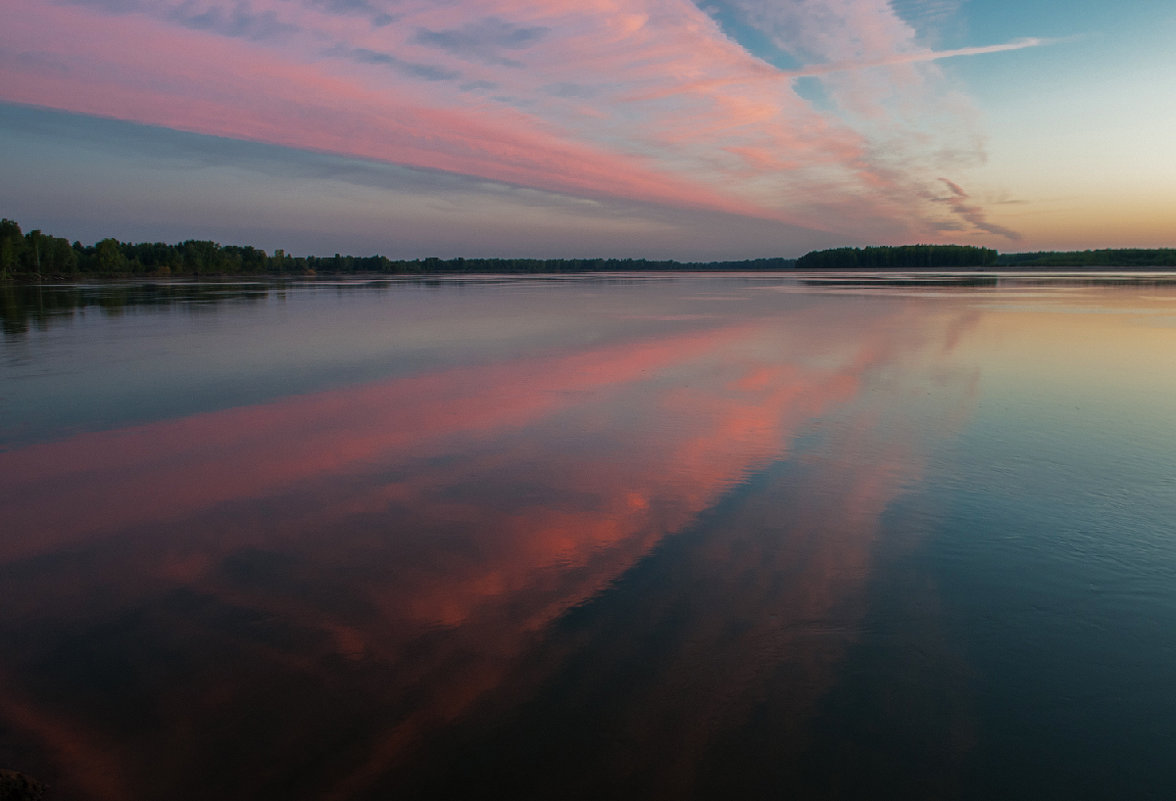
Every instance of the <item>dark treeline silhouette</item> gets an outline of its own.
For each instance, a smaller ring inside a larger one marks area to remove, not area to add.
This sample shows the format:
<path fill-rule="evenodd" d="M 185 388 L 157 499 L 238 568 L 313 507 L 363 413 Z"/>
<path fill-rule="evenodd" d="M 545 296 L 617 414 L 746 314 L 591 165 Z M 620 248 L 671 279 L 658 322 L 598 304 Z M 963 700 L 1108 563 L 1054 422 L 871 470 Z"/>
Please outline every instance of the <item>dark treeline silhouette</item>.
<path fill-rule="evenodd" d="M 802 270 L 817 270 L 834 269 L 843 270 L 872 269 L 945 268 L 961 268 L 990 266 L 996 263 L 999 254 L 994 250 L 970 246 L 950 245 L 921 245 L 881 246 L 861 248 L 847 247 L 810 252 L 798 259 L 796 266 Z"/>
<path fill-rule="evenodd" d="M 16 222 L 6 219 L 0 221 L 0 278 L 49 278 L 85 275 L 108 277 L 228 276 L 246 275 L 307 276 L 322 274 L 348 274 L 545 273 L 688 270 L 775 270 L 792 269 L 795 259 L 771 258 L 738 261 L 682 262 L 670 260 L 620 259 L 505 259 L 475 258 L 394 260 L 378 255 L 363 257 L 337 255 L 332 257 L 292 256 L 280 249 L 271 254 L 250 246 L 223 245 L 207 240 L 189 240 L 173 245 L 162 243 L 125 243 L 109 237 L 89 246 L 44 234 L 37 229 L 24 234 Z"/>
<path fill-rule="evenodd" d="M 24 233 L 18 223 L 7 219 L 0 220 L 0 279 L 48 279 L 84 276 L 133 278 L 144 277 L 284 276 L 288 277 L 359 274 L 388 275 L 622 272 L 690 270 L 708 271 L 841 270 L 1020 268 L 1076 267 L 1147 268 L 1176 267 L 1176 249 L 1125 249 L 999 254 L 993 249 L 956 245 L 916 245 L 829 249 L 810 252 L 798 259 L 768 258 L 734 261 L 687 262 L 638 259 L 521 259 L 475 258 L 395 260 L 382 256 L 293 256 L 280 249 L 270 253 L 250 246 L 224 245 L 209 240 L 189 240 L 176 244 L 154 243 L 125 243 L 110 237 L 88 246 L 34 230 Z"/>
<path fill-rule="evenodd" d="M 1168 267 L 1176 267 L 1176 249 L 1100 249 L 1094 250 L 1062 252 L 1050 251 L 1027 253 L 1001 254 L 997 261 L 998 266 L 1017 267 L 1133 267 L 1145 268 Z"/>

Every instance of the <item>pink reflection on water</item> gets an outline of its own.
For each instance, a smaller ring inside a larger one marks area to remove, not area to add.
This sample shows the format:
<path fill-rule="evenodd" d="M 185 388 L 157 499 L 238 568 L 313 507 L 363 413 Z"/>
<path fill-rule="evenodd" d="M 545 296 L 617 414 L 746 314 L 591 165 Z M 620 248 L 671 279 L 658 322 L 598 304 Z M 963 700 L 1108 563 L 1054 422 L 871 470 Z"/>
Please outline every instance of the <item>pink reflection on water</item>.
<path fill-rule="evenodd" d="M 389 453 L 411 454 L 426 443 L 524 425 L 567 404 L 561 393 L 592 392 L 633 381 L 718 348 L 739 334 L 739 328 L 723 330 L 532 360 L 420 376 L 113 431 L 84 434 L 66 440 L 0 453 L 0 473 L 5 479 L 2 500 L 12 523 L 9 536 L 0 541 L 0 560 L 31 555 L 72 541 L 137 524 L 163 521 L 232 500 L 266 495 L 305 479 L 342 471 Z"/>
<path fill-rule="evenodd" d="M 791 709 L 801 715 L 826 683 L 847 639 L 810 649 L 762 610 L 773 607 L 792 620 L 818 619 L 862 592 L 879 514 L 918 470 L 924 450 L 915 439 L 875 433 L 886 411 L 862 392 L 870 372 L 933 358 L 941 326 L 914 333 L 891 318 L 847 325 L 840 340 L 818 345 L 836 358 L 788 359 L 779 344 L 785 329 L 771 320 L 366 385 L 110 432 L 92 433 L 0 454 L 8 532 L 0 542 L 0 565 L 63 557 L 51 593 L 29 580 L 14 591 L 0 619 L 33 627 L 141 616 L 139 634 L 168 643 L 185 661 L 183 686 L 165 685 L 146 701 L 170 725 L 146 738 L 120 736 L 120 726 L 53 698 L 19 668 L 53 656 L 36 651 L 0 661 L 12 681 L 0 715 L 52 757 L 60 784 L 80 798 L 180 797 L 214 737 L 228 748 L 247 733 L 257 757 L 248 769 L 226 767 L 222 797 L 265 793 L 305 751 L 331 763 L 303 787 L 307 798 L 349 798 L 378 784 L 424 737 L 461 719 L 478 703 L 509 704 L 562 666 L 561 648 L 543 646 L 553 620 L 602 594 L 673 533 L 685 530 L 751 474 L 788 455 L 794 437 L 831 413 L 848 415 L 847 435 L 825 449 L 781 509 L 761 498 L 731 514 L 729 530 L 686 556 L 685 569 L 726 588 L 677 652 L 665 655 L 666 677 L 625 713 L 630 726 L 666 717 L 682 701 L 675 680 L 704 658 L 712 672 L 691 677 L 703 716 L 649 731 L 650 749 L 679 755 L 662 763 L 667 784 L 686 787 L 691 756 L 700 754 L 714 728 L 738 719 L 781 661 L 802 665 L 809 691 Z M 625 624 L 635 636 L 666 613 L 655 596 L 641 620 Z M 122 787 L 97 781 L 86 760 L 124 778 Z M 723 634 L 732 618 L 755 622 L 741 639 Z M 349 733 L 324 735 L 337 714 L 352 722 Z M 336 711 L 302 703 L 306 691 L 335 703 Z M 755 535 L 773 525 L 777 542 Z M 713 683 L 733 681 L 734 698 Z M 259 719 L 255 727 L 236 720 L 243 713 Z"/>

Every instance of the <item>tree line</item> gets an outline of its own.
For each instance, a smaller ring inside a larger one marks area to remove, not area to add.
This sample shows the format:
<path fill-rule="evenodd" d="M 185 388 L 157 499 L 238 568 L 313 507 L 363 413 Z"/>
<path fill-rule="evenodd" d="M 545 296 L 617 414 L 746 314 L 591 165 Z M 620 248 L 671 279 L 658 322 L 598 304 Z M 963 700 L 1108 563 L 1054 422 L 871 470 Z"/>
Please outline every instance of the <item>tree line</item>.
<path fill-rule="evenodd" d="M 809 252 L 797 260 L 797 268 L 803 270 L 824 270 L 828 269 L 851 270 L 930 268 L 962 268 L 990 266 L 996 263 L 999 254 L 994 250 L 979 247 L 955 245 L 932 245 L 921 244 L 900 246 L 876 246 L 861 248 L 846 247 Z"/>
<path fill-rule="evenodd" d="M 1148 269 L 1176 267 L 1176 249 L 1105 249 L 1078 251 L 1048 251 L 1003 254 L 988 248 L 954 245 L 881 246 L 858 248 L 845 247 L 809 252 L 797 260 L 796 267 L 801 270 L 857 270 L 935 268 L 1038 268 L 1061 267 L 1103 268 L 1139 268 Z"/>
<path fill-rule="evenodd" d="M 1105 249 L 1063 252 L 1055 251 L 1047 251 L 1027 253 L 1001 254 L 997 262 L 998 266 L 1019 267 L 1116 267 L 1125 268 L 1136 267 L 1143 268 L 1176 267 L 1176 249 Z"/>
<path fill-rule="evenodd" d="M 267 275 L 292 277 L 347 274 L 391 275 L 485 273 L 554 273 L 698 270 L 729 271 L 816 270 L 875 270 L 930 268 L 953 269 L 982 268 L 1101 267 L 1176 268 L 1176 249 L 1119 249 L 1001 254 L 991 249 L 971 246 L 922 244 L 898 246 L 844 247 L 810 252 L 798 259 L 768 258 L 733 261 L 683 262 L 672 260 L 622 259 L 510 259 L 474 258 L 395 260 L 382 256 L 293 256 L 278 248 L 272 254 L 252 246 L 224 245 L 209 240 L 187 240 L 176 244 L 123 242 L 109 237 L 89 246 L 34 230 L 24 233 L 16 221 L 0 219 L 0 279 L 36 279 L 87 276 L 132 278 L 141 277 Z"/>
<path fill-rule="evenodd" d="M 127 243 L 109 237 L 89 246 L 45 234 L 37 229 L 23 234 L 17 222 L 7 219 L 0 220 L 0 278 L 50 278 L 83 275 L 107 277 L 132 277 L 271 275 L 292 277 L 337 274 L 543 273 L 687 270 L 789 270 L 796 264 L 794 259 L 769 258 L 735 261 L 690 262 L 638 259 L 508 259 L 474 258 L 395 260 L 379 255 L 359 257 L 336 254 L 332 257 L 294 256 L 279 248 L 271 254 L 252 246 L 224 245 L 208 240 L 187 240 L 177 244 L 153 243 Z"/>

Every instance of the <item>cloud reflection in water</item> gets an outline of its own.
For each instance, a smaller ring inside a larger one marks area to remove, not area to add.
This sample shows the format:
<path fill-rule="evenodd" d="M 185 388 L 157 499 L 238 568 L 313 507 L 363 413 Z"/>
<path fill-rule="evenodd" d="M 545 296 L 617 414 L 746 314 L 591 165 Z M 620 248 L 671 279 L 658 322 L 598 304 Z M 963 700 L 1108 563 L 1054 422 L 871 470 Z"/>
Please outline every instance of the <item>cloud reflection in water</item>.
<path fill-rule="evenodd" d="M 828 688 L 859 623 L 879 516 L 919 475 L 931 440 L 956 424 L 944 410 L 966 410 L 969 379 L 945 367 L 944 350 L 971 321 L 965 309 L 921 310 L 914 325 L 907 300 L 831 325 L 817 305 L 781 318 L 701 321 L 690 331 L 407 377 L 61 440 L 0 453 L 7 532 L 0 540 L 1 633 L 23 647 L 1 657 L 3 743 L 72 798 L 383 798 L 448 782 L 505 781 L 516 794 L 544 794 L 571 776 L 583 783 L 567 796 L 596 792 L 680 796 L 705 780 L 732 736 L 767 708 L 777 717 L 769 729 L 783 747 L 799 747 L 812 706 Z M 526 777 L 512 772 L 530 750 L 545 757 Z M 959 398 L 921 403 L 927 386 Z"/>

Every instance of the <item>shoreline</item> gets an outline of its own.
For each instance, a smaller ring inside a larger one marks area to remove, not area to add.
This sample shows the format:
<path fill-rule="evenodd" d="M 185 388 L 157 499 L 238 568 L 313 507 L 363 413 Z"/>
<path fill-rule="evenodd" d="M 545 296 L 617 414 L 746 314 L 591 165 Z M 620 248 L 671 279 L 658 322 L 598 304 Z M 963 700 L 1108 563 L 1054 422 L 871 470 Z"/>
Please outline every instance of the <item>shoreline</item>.
<path fill-rule="evenodd" d="M 19 275 L 0 279 L 0 286 L 66 285 L 92 283 L 140 283 L 153 284 L 210 283 L 282 283 L 342 280 L 373 281 L 474 277 L 498 277 L 502 278 L 639 275 L 643 276 L 684 274 L 816 276 L 878 276 L 916 274 L 1008 277 L 1042 275 L 1099 274 L 1109 275 L 1164 274 L 1176 275 L 1176 266 L 1165 266 L 1027 265 L 1014 267 L 989 266 L 967 267 L 925 267 L 830 269 L 716 269 L 709 267 L 664 269 L 528 271 L 485 270 L 387 273 L 379 272 L 333 272 L 298 275 L 269 273 L 247 274 L 220 273 L 167 275 L 151 274 L 128 274 L 98 275 L 81 273 L 72 275 Z"/>

